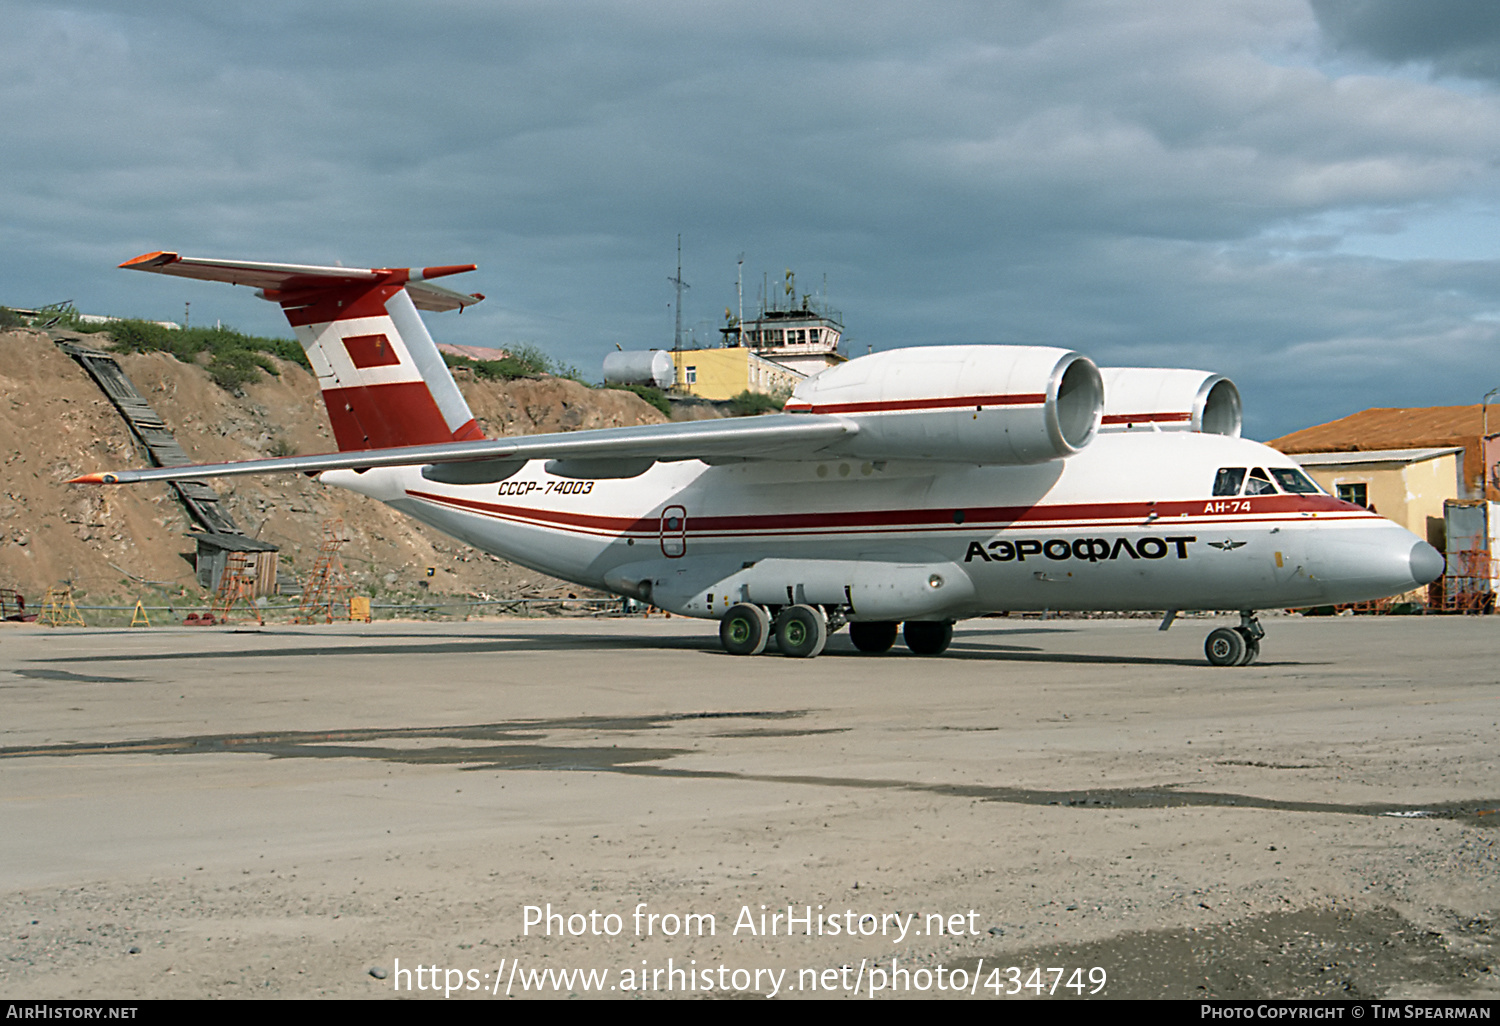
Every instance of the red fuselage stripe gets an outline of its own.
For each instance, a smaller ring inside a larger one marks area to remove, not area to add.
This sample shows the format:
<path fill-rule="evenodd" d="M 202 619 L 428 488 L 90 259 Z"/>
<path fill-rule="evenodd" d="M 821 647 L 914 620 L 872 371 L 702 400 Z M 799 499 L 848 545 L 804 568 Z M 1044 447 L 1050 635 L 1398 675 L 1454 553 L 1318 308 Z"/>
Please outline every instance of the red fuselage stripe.
<path fill-rule="evenodd" d="M 1095 526 L 1150 526 L 1159 530 L 1221 522 L 1249 522 L 1299 520 L 1306 514 L 1338 514 L 1345 518 L 1375 517 L 1369 512 L 1331 497 L 1277 495 L 1247 499 L 1152 503 L 1061 504 L 1049 506 L 948 508 L 722 516 L 687 515 L 686 529 L 691 536 L 847 531 L 879 532 L 923 529 L 982 530 L 1018 524 L 1074 529 Z M 552 526 L 612 534 L 640 533 L 657 534 L 660 516 L 616 517 L 486 502 L 408 490 L 408 496 L 482 514 Z M 954 518 L 961 511 L 961 523 Z"/>
<path fill-rule="evenodd" d="M 984 407 L 1026 405 L 1041 405 L 1047 400 L 1044 392 L 1023 394 L 967 396 L 841 403 L 807 404 L 786 404 L 785 409 L 789 412 L 802 412 L 822 414 L 873 412 L 892 412 L 926 410 L 979 408 Z"/>
<path fill-rule="evenodd" d="M 1108 425 L 1126 423 L 1190 422 L 1192 417 L 1190 412 L 1178 412 L 1174 413 L 1152 413 L 1107 415 L 1102 418 L 1102 424 Z"/>

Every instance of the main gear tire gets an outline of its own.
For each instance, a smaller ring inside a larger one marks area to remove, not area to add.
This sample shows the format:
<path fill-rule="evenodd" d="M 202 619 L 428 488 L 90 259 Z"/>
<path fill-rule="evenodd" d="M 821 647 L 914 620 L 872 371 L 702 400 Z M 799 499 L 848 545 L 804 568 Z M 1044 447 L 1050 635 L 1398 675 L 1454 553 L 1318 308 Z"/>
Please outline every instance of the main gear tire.
<path fill-rule="evenodd" d="M 909 650 L 918 655 L 940 655 L 949 647 L 953 633 L 953 623 L 948 621 L 907 621 L 903 626 L 903 638 Z"/>
<path fill-rule="evenodd" d="M 849 623 L 849 633 L 851 641 L 859 651 L 872 654 L 885 653 L 892 648 L 897 638 L 899 625 L 892 621 L 857 621 Z"/>
<path fill-rule="evenodd" d="M 800 604 L 788 607 L 782 610 L 775 622 L 775 635 L 778 647 L 784 655 L 796 658 L 811 658 L 820 654 L 826 645 L 828 634 L 826 618 L 821 610 L 815 607 Z"/>
<path fill-rule="evenodd" d="M 730 607 L 720 622 L 719 634 L 722 646 L 730 655 L 757 655 L 763 652 L 771 635 L 769 615 L 764 608 L 750 603 L 740 603 Z"/>

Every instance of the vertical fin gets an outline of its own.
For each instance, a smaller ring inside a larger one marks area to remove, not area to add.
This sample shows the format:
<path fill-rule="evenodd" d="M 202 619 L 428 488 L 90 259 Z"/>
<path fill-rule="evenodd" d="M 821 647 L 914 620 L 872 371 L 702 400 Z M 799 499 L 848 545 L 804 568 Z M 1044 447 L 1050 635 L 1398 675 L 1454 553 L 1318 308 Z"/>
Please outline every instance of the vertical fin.
<path fill-rule="evenodd" d="M 379 285 L 369 289 L 353 286 L 331 290 L 306 307 L 287 307 L 286 313 L 317 375 L 340 451 L 477 439 L 483 436 L 404 287 Z"/>
<path fill-rule="evenodd" d="M 482 439 L 482 434 L 417 311 L 461 309 L 485 298 L 479 294 L 466 295 L 427 283 L 430 279 L 473 270 L 473 265 L 432 266 L 419 269 L 362 269 L 184 257 L 165 251 L 146 254 L 121 264 L 122 268 L 257 287 L 261 297 L 281 305 L 319 381 L 339 450 L 346 451 Z"/>

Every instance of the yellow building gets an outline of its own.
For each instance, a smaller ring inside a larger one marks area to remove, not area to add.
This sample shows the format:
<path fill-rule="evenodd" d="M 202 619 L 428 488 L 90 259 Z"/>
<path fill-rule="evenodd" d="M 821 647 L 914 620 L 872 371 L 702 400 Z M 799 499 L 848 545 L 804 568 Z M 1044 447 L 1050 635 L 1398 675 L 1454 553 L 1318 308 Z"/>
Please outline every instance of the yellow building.
<path fill-rule="evenodd" d="M 788 395 L 804 375 L 762 357 L 748 348 L 735 347 L 673 351 L 676 390 L 699 397 L 716 400 L 728 400 L 746 390 L 771 395 Z"/>
<path fill-rule="evenodd" d="M 1401 525 L 1443 551 L 1446 540 L 1444 503 L 1468 497 L 1464 486 L 1463 447 L 1293 454 L 1293 458 L 1329 493 L 1354 504 L 1364 506 Z"/>
<path fill-rule="evenodd" d="M 1486 437 L 1488 425 L 1500 415 L 1477 406 L 1408 408 L 1373 408 L 1272 440 L 1266 444 L 1296 459 L 1330 494 L 1367 507 L 1400 524 L 1439 549 L 1445 549 L 1444 501 L 1500 500 L 1492 468 L 1500 458 L 1494 437 Z"/>

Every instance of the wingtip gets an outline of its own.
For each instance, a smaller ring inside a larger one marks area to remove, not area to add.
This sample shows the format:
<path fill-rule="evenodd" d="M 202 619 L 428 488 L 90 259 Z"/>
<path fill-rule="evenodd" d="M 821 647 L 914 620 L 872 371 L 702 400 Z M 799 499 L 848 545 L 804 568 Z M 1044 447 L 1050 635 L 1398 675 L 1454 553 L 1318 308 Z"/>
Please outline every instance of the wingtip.
<path fill-rule="evenodd" d="M 157 251 L 137 256 L 117 266 L 122 269 L 150 269 L 174 263 L 181 259 L 178 253 L 164 251 Z"/>
<path fill-rule="evenodd" d="M 72 484 L 116 484 L 119 480 L 116 474 L 109 473 L 95 473 L 83 475 L 69 480 L 65 483 Z"/>
<path fill-rule="evenodd" d="M 477 265 L 473 264 L 464 265 L 443 265 L 426 267 L 421 270 L 422 280 L 430 280 L 435 278 L 477 270 Z"/>

